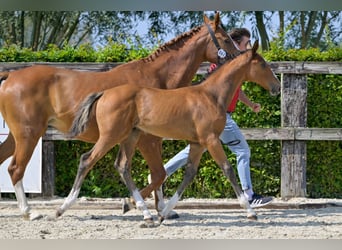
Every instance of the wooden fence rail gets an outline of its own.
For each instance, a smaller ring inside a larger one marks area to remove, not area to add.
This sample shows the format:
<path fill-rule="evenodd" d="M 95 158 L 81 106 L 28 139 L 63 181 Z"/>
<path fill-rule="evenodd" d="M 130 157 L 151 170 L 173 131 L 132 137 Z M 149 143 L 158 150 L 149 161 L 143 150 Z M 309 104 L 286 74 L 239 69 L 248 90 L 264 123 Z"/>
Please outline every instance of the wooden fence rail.
<path fill-rule="evenodd" d="M 331 140 L 338 141 L 342 140 L 342 128 L 307 128 L 307 74 L 342 74 L 342 62 L 307 62 L 289 61 L 285 62 L 271 62 L 270 64 L 275 74 L 281 74 L 281 128 L 255 128 L 241 129 L 247 140 L 282 140 L 281 149 L 281 198 L 302 197 L 306 197 L 306 141 L 315 140 Z M 54 192 L 55 169 L 54 162 L 54 140 L 65 140 L 65 135 L 50 127 L 43 138 L 43 172 L 42 195 L 46 197 L 53 196 Z M 105 71 L 120 64 L 118 63 L 0 63 L 0 71 L 14 70 L 36 64 L 41 64 L 73 69 L 80 70 Z M 206 74 L 209 64 L 204 62 L 196 73 L 201 74 Z"/>

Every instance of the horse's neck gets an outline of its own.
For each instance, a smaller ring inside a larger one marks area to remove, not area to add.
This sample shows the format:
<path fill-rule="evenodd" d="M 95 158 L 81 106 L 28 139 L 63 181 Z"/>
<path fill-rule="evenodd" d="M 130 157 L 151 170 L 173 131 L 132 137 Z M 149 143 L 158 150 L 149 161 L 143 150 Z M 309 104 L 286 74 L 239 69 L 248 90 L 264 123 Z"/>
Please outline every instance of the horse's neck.
<path fill-rule="evenodd" d="M 198 32 L 186 40 L 177 40 L 174 44 L 165 46 L 167 47 L 155 53 L 146 58 L 131 62 L 121 66 L 120 71 L 124 70 L 125 67 L 134 69 L 134 76 L 138 82 L 142 79 L 148 79 L 149 82 L 143 83 L 143 85 L 148 85 L 152 87 L 172 89 L 191 85 L 191 81 L 202 62 L 206 60 L 204 53 L 206 49 L 207 43 L 204 39 L 199 39 L 199 36 L 204 36 L 205 32 Z M 131 77 L 133 77 L 131 73 Z"/>

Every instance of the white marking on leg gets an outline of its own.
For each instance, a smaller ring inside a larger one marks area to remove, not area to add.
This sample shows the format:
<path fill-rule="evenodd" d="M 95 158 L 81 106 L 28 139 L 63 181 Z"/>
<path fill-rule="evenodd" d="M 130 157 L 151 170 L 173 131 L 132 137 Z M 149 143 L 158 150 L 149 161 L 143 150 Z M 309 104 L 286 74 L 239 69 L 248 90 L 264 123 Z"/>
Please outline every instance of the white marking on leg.
<path fill-rule="evenodd" d="M 61 213 L 61 214 L 63 213 L 73 205 L 76 201 L 80 191 L 80 189 L 76 190 L 72 189 L 69 194 L 67 198 L 65 200 L 63 204 L 59 209 L 59 210 Z"/>
<path fill-rule="evenodd" d="M 150 219 L 153 217 L 147 208 L 147 207 L 139 191 L 140 190 L 135 189 L 132 194 L 133 197 L 136 203 L 136 207 L 143 212 L 144 219 Z"/>
<path fill-rule="evenodd" d="M 158 212 L 162 211 L 165 207 L 165 203 L 164 201 L 163 194 L 162 185 L 156 190 L 156 194 L 158 198 L 157 210 Z M 151 174 L 149 174 L 148 177 L 148 183 L 150 184 L 152 183 Z M 152 195 L 154 200 L 156 199 L 154 190 L 152 193 Z M 165 180 L 164 178 L 164 182 L 165 182 L 168 176 L 166 174 Z"/>
<path fill-rule="evenodd" d="M 246 197 L 243 193 L 241 193 L 239 199 L 240 206 L 246 209 L 247 211 L 247 217 L 255 217 L 256 215 L 256 214 L 252 208 L 251 207 Z"/>
<path fill-rule="evenodd" d="M 161 186 L 157 189 L 156 193 L 158 198 L 158 202 L 157 207 L 158 211 L 162 211 L 165 207 L 165 204 L 163 196 L 162 186 Z"/>
<path fill-rule="evenodd" d="M 32 213 L 28 204 L 25 194 L 22 180 L 20 180 L 14 186 L 16 197 L 18 202 L 18 206 L 24 218 L 32 221 L 35 220 L 37 220 L 43 217 L 42 215 L 36 212 L 34 213 Z"/>
<path fill-rule="evenodd" d="M 169 201 L 166 205 L 162 212 L 161 211 L 161 216 L 165 218 L 176 205 L 180 197 L 179 196 L 177 192 L 176 192 Z"/>
<path fill-rule="evenodd" d="M 19 209 L 20 209 L 23 216 L 25 217 L 29 217 L 29 213 L 30 209 L 28 205 L 24 190 L 23 185 L 22 179 L 21 181 L 20 179 L 14 186 L 16 196 L 18 204 Z"/>

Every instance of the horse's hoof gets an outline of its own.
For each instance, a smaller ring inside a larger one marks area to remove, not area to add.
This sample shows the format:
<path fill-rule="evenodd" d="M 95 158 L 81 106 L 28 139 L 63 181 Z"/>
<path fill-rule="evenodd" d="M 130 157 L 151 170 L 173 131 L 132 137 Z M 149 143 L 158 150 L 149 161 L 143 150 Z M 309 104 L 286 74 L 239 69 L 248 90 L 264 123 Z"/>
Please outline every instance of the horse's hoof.
<path fill-rule="evenodd" d="M 140 225 L 140 228 L 153 228 L 157 226 L 154 222 L 152 218 L 148 218 L 150 219 L 145 219 L 143 224 Z"/>
<path fill-rule="evenodd" d="M 134 206 L 131 201 L 130 198 L 124 198 L 122 204 L 122 210 L 123 214 L 124 214 L 134 208 Z"/>
<path fill-rule="evenodd" d="M 253 215 L 249 215 L 246 217 L 250 220 L 252 220 L 256 221 L 257 219 L 257 215 L 255 214 Z"/>

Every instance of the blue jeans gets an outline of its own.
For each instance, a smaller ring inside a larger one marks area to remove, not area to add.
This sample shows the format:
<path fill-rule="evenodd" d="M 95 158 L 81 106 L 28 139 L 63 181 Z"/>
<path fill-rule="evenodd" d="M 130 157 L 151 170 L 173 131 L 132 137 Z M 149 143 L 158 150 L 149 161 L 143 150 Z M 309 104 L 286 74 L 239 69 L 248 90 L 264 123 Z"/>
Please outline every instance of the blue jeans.
<path fill-rule="evenodd" d="M 250 174 L 250 150 L 248 144 L 236 123 L 231 117 L 231 115 L 227 112 L 226 118 L 226 122 L 225 127 L 223 131 L 220 136 L 220 139 L 223 144 L 227 145 L 230 150 L 236 155 L 237 159 L 237 168 L 238 174 L 242 188 L 242 190 L 252 189 L 252 184 Z M 188 159 L 190 149 L 190 145 L 187 145 L 186 147 L 166 163 L 164 167 L 168 176 L 172 175 L 175 171 L 186 164 Z"/>

